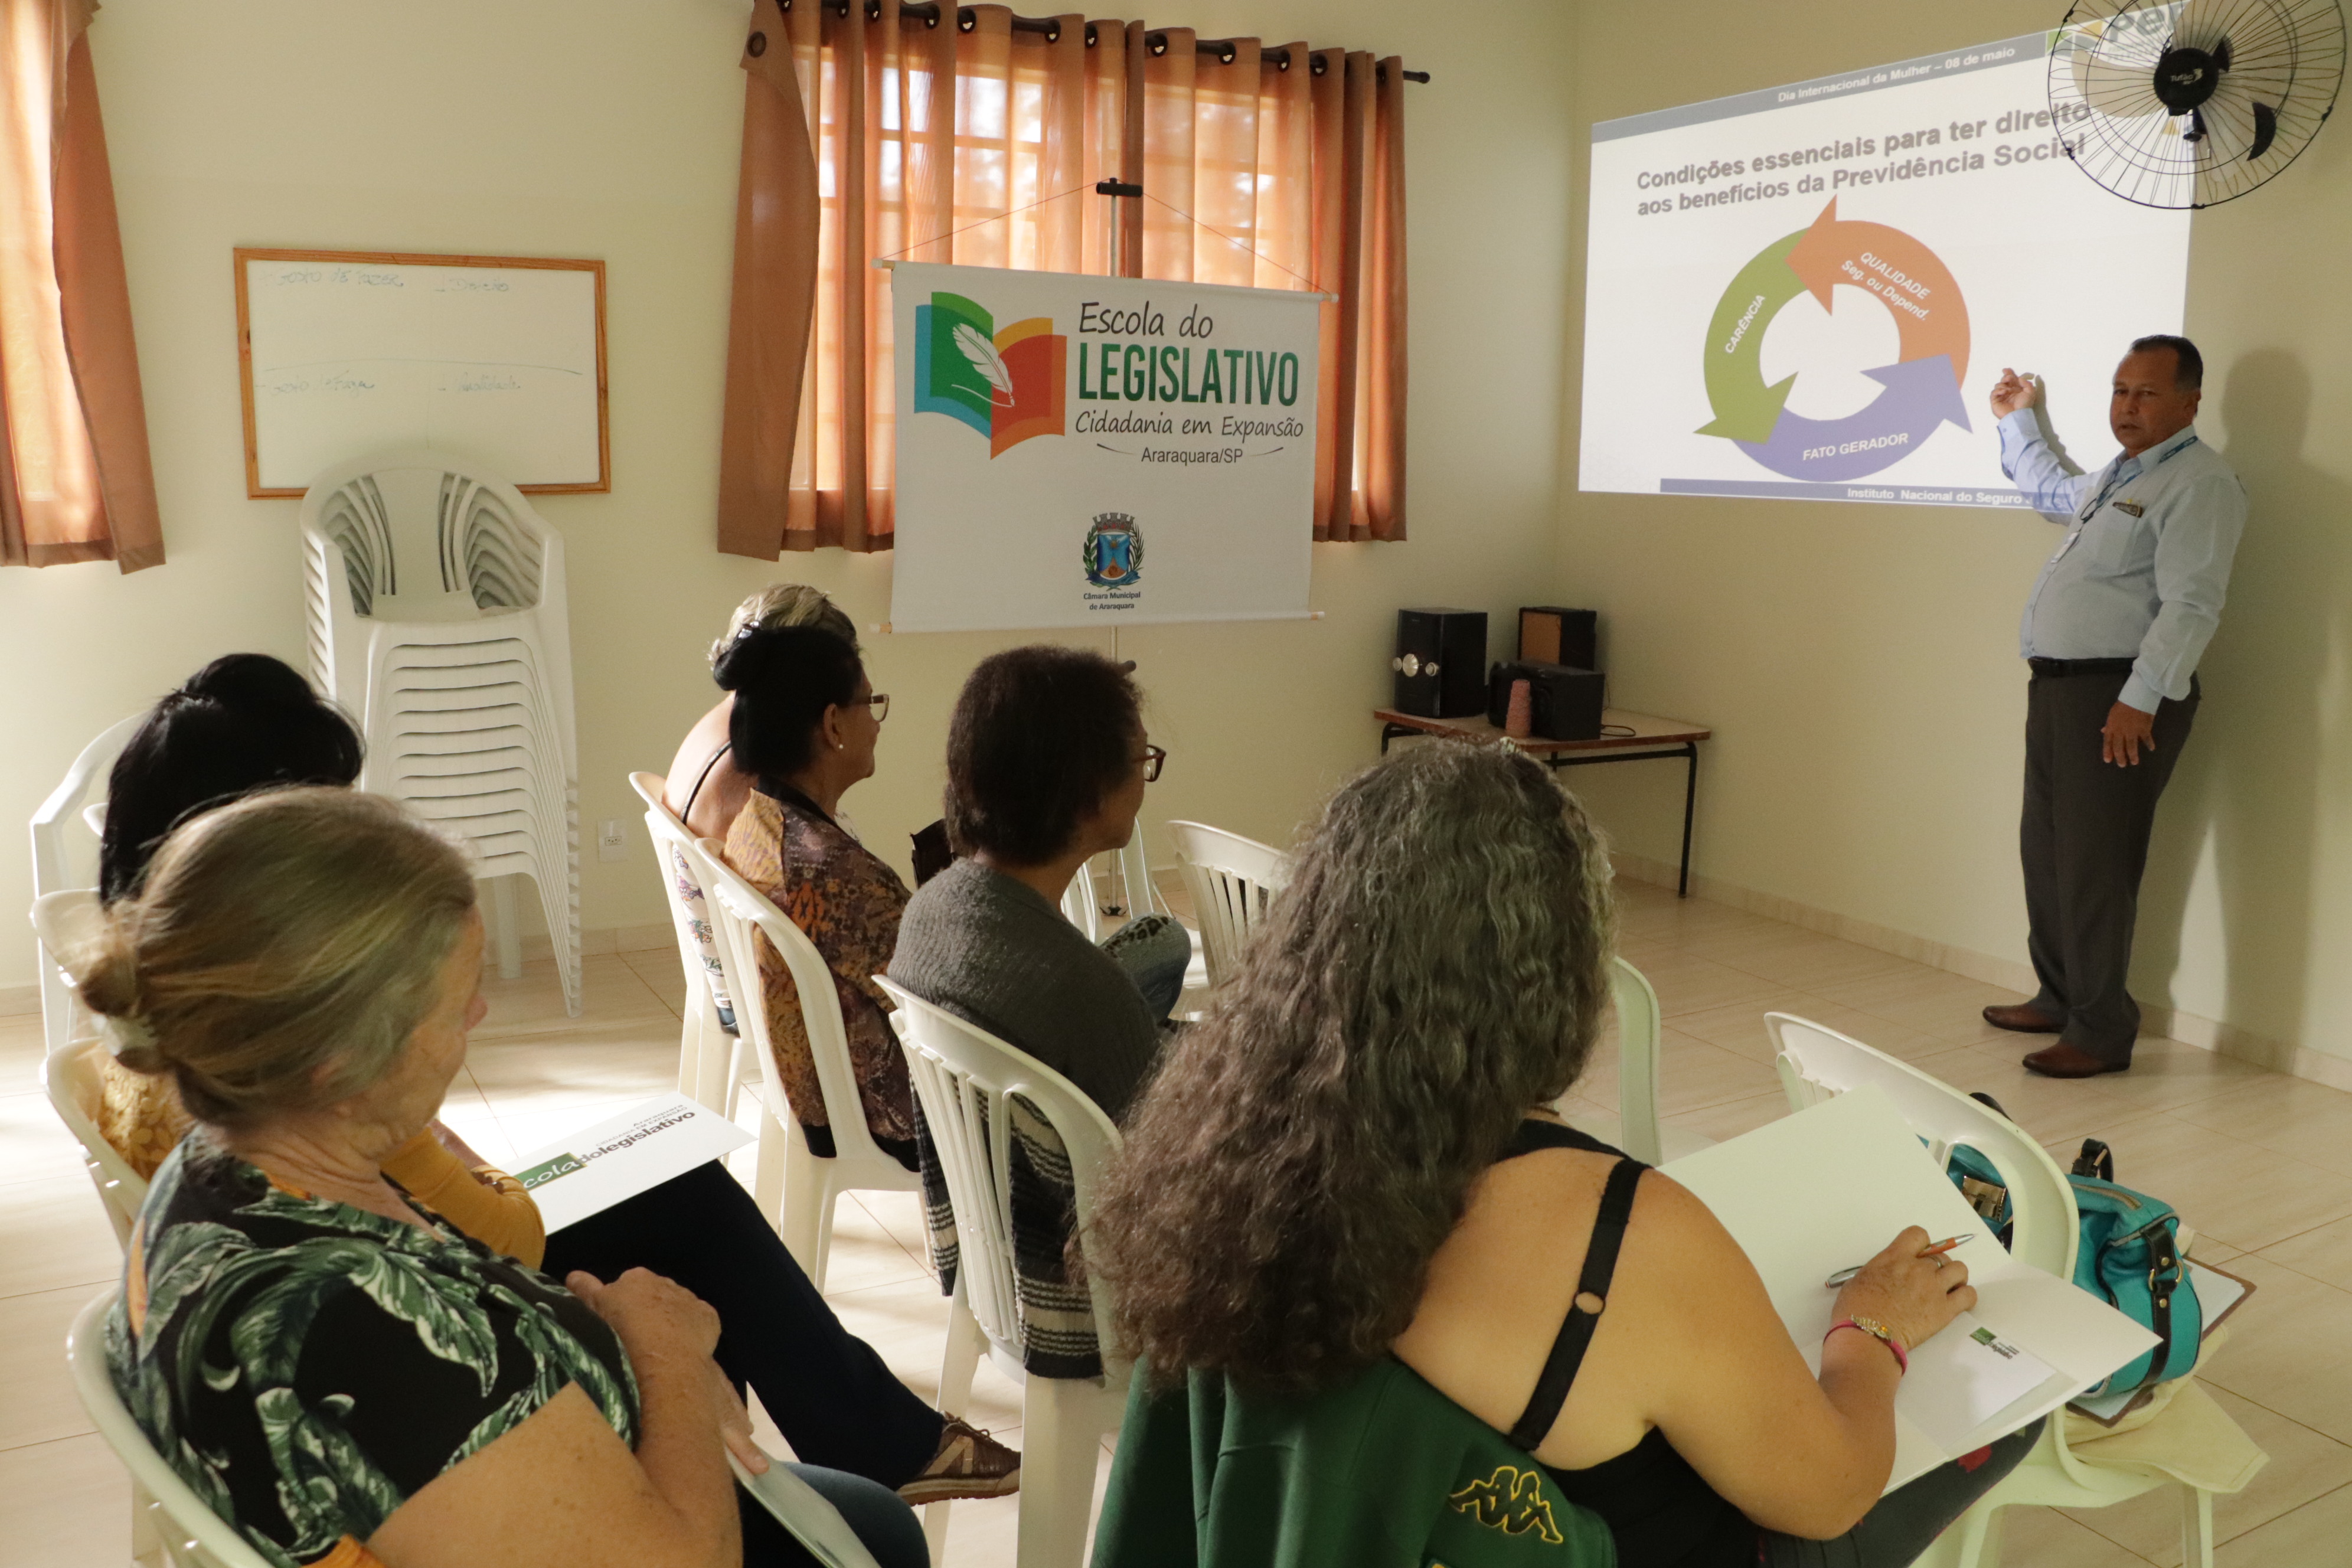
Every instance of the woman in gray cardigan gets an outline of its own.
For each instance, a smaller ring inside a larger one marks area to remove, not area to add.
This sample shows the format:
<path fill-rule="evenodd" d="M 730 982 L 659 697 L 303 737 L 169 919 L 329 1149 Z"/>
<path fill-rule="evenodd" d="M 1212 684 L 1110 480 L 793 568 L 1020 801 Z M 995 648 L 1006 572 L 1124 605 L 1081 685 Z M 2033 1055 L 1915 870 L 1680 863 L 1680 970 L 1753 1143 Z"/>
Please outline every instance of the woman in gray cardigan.
<path fill-rule="evenodd" d="M 966 683 L 950 722 L 946 821 L 960 858 L 917 890 L 902 916 L 889 976 L 911 992 L 985 1029 L 1063 1074 L 1115 1121 L 1122 1118 L 1151 1071 L 1192 952 L 1189 933 L 1166 915 L 1143 916 L 1097 947 L 1060 913 L 1060 898 L 1087 858 L 1126 846 L 1165 752 L 1148 743 L 1137 691 L 1125 668 L 1094 654 L 1042 646 L 1013 649 L 982 661 Z M 1015 1108 L 1013 1207 L 1025 1367 L 1053 1377 L 1092 1377 L 1101 1369 L 1088 1294 L 1063 1263 L 1072 1208 L 1067 1163 L 1052 1127 Z M 943 1291 L 952 1291 L 957 1259 L 952 1210 L 926 1137 L 922 1155 L 927 1218 Z"/>

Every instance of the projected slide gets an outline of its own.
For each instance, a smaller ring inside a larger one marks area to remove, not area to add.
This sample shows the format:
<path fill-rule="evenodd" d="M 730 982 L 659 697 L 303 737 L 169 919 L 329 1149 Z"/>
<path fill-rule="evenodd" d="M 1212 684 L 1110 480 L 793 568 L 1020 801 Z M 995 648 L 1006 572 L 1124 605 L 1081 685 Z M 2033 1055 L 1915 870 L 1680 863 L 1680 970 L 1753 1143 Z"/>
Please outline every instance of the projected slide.
<path fill-rule="evenodd" d="M 2101 190 L 2069 163 L 2047 102 L 2043 34 L 1599 124 L 1593 127 L 1580 485 L 1589 490 L 1986 506 L 2024 505 L 2003 478 L 1985 395 L 2005 364 L 2044 376 L 2051 428 L 2091 467 L 2113 452 L 2105 417 L 2110 373 L 2134 336 L 2180 331 L 2189 239 L 2188 214 L 2137 207 Z"/>

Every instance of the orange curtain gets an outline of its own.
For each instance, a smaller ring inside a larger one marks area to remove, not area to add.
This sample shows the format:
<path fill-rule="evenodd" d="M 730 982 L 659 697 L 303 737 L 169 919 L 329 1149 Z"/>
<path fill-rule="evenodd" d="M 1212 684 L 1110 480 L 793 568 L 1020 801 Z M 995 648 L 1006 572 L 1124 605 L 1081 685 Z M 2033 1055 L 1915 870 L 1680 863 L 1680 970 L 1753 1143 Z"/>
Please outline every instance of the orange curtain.
<path fill-rule="evenodd" d="M 760 0 L 742 63 L 749 73 L 721 465 L 719 549 L 762 558 L 826 545 L 877 551 L 893 543 L 891 326 L 880 258 L 1109 274 L 1116 221 L 1122 221 L 1129 275 L 1325 291 L 1321 456 L 1314 526 L 1317 539 L 1403 538 L 1402 62 L 1291 44 L 1278 64 L 1253 39 L 1229 40 L 1202 54 L 1192 32 L 1067 15 L 1018 29 L 1004 5 L 908 9 L 898 0 Z M 1108 177 L 1142 183 L 1146 200 L 1112 202 L 1092 189 Z"/>
<path fill-rule="evenodd" d="M 87 34 L 96 0 L 0 0 L 0 564 L 43 565 L 111 558 L 126 574 L 163 561 L 121 241 Z"/>

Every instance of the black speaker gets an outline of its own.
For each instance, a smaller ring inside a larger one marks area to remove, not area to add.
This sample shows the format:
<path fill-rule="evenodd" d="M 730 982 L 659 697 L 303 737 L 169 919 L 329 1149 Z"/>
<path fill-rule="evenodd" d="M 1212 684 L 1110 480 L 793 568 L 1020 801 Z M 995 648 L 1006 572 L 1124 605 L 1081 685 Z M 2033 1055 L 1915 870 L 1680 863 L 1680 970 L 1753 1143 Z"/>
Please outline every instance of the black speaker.
<path fill-rule="evenodd" d="M 1585 670 L 1597 670 L 1597 611 L 1537 605 L 1520 609 L 1517 658 L 1523 661 L 1559 665 Z"/>
<path fill-rule="evenodd" d="M 1550 663 L 1521 660 L 1496 663 L 1489 677 L 1488 718 L 1498 729 L 1505 724 L 1511 685 L 1517 679 L 1529 681 L 1531 700 L 1530 731 L 1534 738 L 1562 741 L 1595 740 L 1601 734 L 1604 679 L 1598 672 Z"/>
<path fill-rule="evenodd" d="M 1486 703 L 1484 679 L 1488 617 L 1483 611 L 1434 607 L 1400 610 L 1398 616 L 1393 709 L 1418 717 L 1453 718 L 1480 714 Z"/>

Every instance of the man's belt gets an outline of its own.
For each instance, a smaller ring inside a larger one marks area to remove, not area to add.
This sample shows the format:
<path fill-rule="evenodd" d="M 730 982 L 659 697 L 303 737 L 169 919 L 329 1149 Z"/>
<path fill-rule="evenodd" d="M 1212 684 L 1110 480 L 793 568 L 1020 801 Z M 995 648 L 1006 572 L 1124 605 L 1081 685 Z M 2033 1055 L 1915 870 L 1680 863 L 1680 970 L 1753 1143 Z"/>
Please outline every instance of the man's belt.
<path fill-rule="evenodd" d="M 2122 658 L 2113 658 L 2063 659 L 2035 657 L 2026 660 L 2034 678 L 2061 678 L 2097 675 L 2128 675 L 2135 669 L 2136 659 Z"/>

